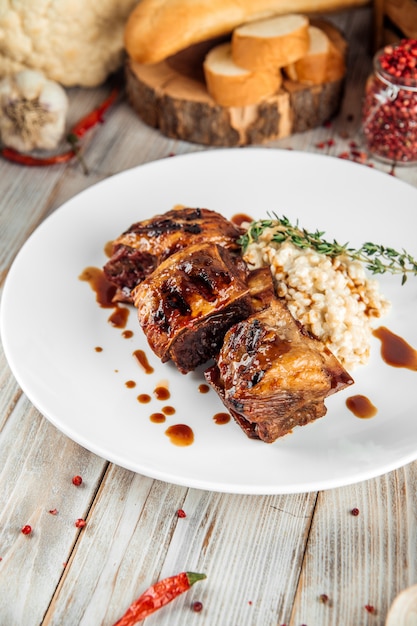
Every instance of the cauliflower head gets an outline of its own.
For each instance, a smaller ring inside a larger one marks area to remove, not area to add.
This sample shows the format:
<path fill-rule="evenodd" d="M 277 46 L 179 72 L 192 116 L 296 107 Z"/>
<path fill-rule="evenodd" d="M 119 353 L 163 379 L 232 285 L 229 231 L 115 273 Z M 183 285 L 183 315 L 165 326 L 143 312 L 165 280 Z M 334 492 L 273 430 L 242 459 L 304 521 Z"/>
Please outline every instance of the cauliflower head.
<path fill-rule="evenodd" d="M 126 21 L 134 6 L 138 4 L 137 0 L 0 0 L 0 77 L 8 76 L 24 69 L 33 69 L 41 71 L 48 78 L 68 87 L 73 86 L 94 87 L 104 82 L 108 75 L 120 67 L 124 56 L 123 36 Z"/>

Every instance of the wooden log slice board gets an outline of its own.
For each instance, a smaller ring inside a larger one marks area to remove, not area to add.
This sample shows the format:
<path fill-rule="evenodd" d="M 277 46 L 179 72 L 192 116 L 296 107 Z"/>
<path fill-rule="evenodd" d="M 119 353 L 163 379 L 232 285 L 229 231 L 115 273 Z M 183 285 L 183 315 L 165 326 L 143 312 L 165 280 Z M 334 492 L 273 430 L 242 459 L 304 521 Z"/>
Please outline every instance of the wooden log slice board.
<path fill-rule="evenodd" d="M 217 105 L 207 92 L 202 65 L 205 55 L 211 47 L 218 44 L 220 40 L 212 40 L 192 47 L 155 65 L 142 65 L 128 59 L 126 63 L 126 91 L 129 102 L 140 118 L 149 126 L 159 129 L 165 136 L 204 145 L 229 147 L 263 143 L 315 128 L 328 120 L 338 111 L 343 91 L 344 79 L 337 80 L 320 85 L 308 85 L 286 80 L 277 93 L 256 104 L 243 107 L 224 107 Z M 327 22 L 310 20 L 325 30 L 341 53 L 346 56 L 347 44 L 340 32 Z"/>

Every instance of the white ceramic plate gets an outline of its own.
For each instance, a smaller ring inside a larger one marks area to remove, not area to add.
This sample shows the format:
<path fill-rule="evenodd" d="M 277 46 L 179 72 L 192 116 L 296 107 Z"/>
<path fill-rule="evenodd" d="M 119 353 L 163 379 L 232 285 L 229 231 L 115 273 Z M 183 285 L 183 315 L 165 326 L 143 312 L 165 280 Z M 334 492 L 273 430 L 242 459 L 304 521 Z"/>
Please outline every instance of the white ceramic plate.
<path fill-rule="evenodd" d="M 15 377 L 33 404 L 62 432 L 97 455 L 136 472 L 176 484 L 224 492 L 256 494 L 294 493 L 325 489 L 353 483 L 385 473 L 417 458 L 417 372 L 389 367 L 381 360 L 379 340 L 374 339 L 370 364 L 353 372 L 356 385 L 327 399 L 328 415 L 271 445 L 247 439 L 234 421 L 219 426 L 212 417 L 225 409 L 215 393 L 201 394 L 202 372 L 181 375 L 169 364 L 161 364 L 149 349 L 132 310 L 126 327 L 135 333 L 129 340 L 107 322 L 111 311 L 99 307 L 88 284 L 78 279 L 86 266 L 101 267 L 106 260 L 104 246 L 134 222 L 171 209 L 176 204 L 211 208 L 229 217 L 242 212 L 257 218 L 268 217 L 268 211 L 283 214 L 307 228 L 325 230 L 328 237 L 357 246 L 368 240 L 406 250 L 417 256 L 416 232 L 417 190 L 393 177 L 347 161 L 319 155 L 259 148 L 213 150 L 156 161 L 112 177 L 76 196 L 45 220 L 29 239 L 17 257 L 6 280 L 1 311 L 1 329 L 5 352 Z M 417 347 L 417 278 L 411 277 L 403 287 L 398 277 L 382 276 L 381 289 L 393 303 L 392 311 L 381 323 Z M 379 409 L 373 419 L 357 419 L 345 406 L 346 398 L 354 393 L 366 395 Z M 172 424 L 188 424 L 194 432 L 194 443 L 184 448 L 173 444 L 164 431 Z M 146 375 L 131 354 L 137 349 L 144 349 L 155 373 Z M 149 416 L 168 404 L 177 411 L 162 424 L 152 423 Z M 164 402 L 153 397 L 153 390 L 162 382 L 168 384 L 171 398 Z M 136 397 L 143 392 L 152 396 L 150 404 L 139 403 Z M 125 387 L 128 380 L 137 382 L 134 388 Z"/>

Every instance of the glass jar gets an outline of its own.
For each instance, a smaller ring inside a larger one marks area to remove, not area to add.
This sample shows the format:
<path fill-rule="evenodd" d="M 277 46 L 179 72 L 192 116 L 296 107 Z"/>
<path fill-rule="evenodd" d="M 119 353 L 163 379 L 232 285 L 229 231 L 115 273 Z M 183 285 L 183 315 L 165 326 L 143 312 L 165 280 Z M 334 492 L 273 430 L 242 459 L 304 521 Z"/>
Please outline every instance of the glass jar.
<path fill-rule="evenodd" d="M 417 59 L 411 55 L 407 63 L 416 63 L 415 67 L 408 68 L 404 77 L 404 71 L 396 70 L 394 60 L 401 59 L 400 47 L 404 43 L 400 43 L 395 46 L 386 47 L 375 55 L 373 63 L 373 71 L 366 84 L 362 115 L 362 128 L 365 142 L 370 153 L 378 159 L 391 164 L 417 164 Z M 398 76 L 393 74 L 394 70 Z"/>

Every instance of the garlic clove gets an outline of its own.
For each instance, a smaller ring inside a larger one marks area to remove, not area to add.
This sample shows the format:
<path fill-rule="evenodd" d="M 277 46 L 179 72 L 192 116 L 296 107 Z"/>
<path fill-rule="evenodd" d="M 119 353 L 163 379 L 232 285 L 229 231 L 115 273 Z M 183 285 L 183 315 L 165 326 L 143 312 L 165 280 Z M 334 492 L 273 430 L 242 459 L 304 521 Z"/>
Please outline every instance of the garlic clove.
<path fill-rule="evenodd" d="M 386 619 L 385 626 L 417 626 L 417 585 L 414 585 L 400 592 L 394 600 L 389 611 Z"/>
<path fill-rule="evenodd" d="M 33 70 L 24 70 L 14 75 L 14 80 L 16 88 L 20 95 L 29 100 L 33 100 L 39 97 L 46 81 L 46 79 L 41 72 Z"/>
<path fill-rule="evenodd" d="M 39 101 L 48 111 L 65 111 L 67 114 L 68 106 L 68 99 L 65 91 L 61 86 L 48 80 L 44 84 L 39 95 Z"/>
<path fill-rule="evenodd" d="M 42 73 L 32 70 L 24 70 L 0 81 L 0 134 L 3 144 L 22 152 L 29 152 L 36 149 L 50 150 L 56 148 L 64 135 L 68 108 L 68 97 L 62 86 L 55 82 L 46 78 Z"/>

